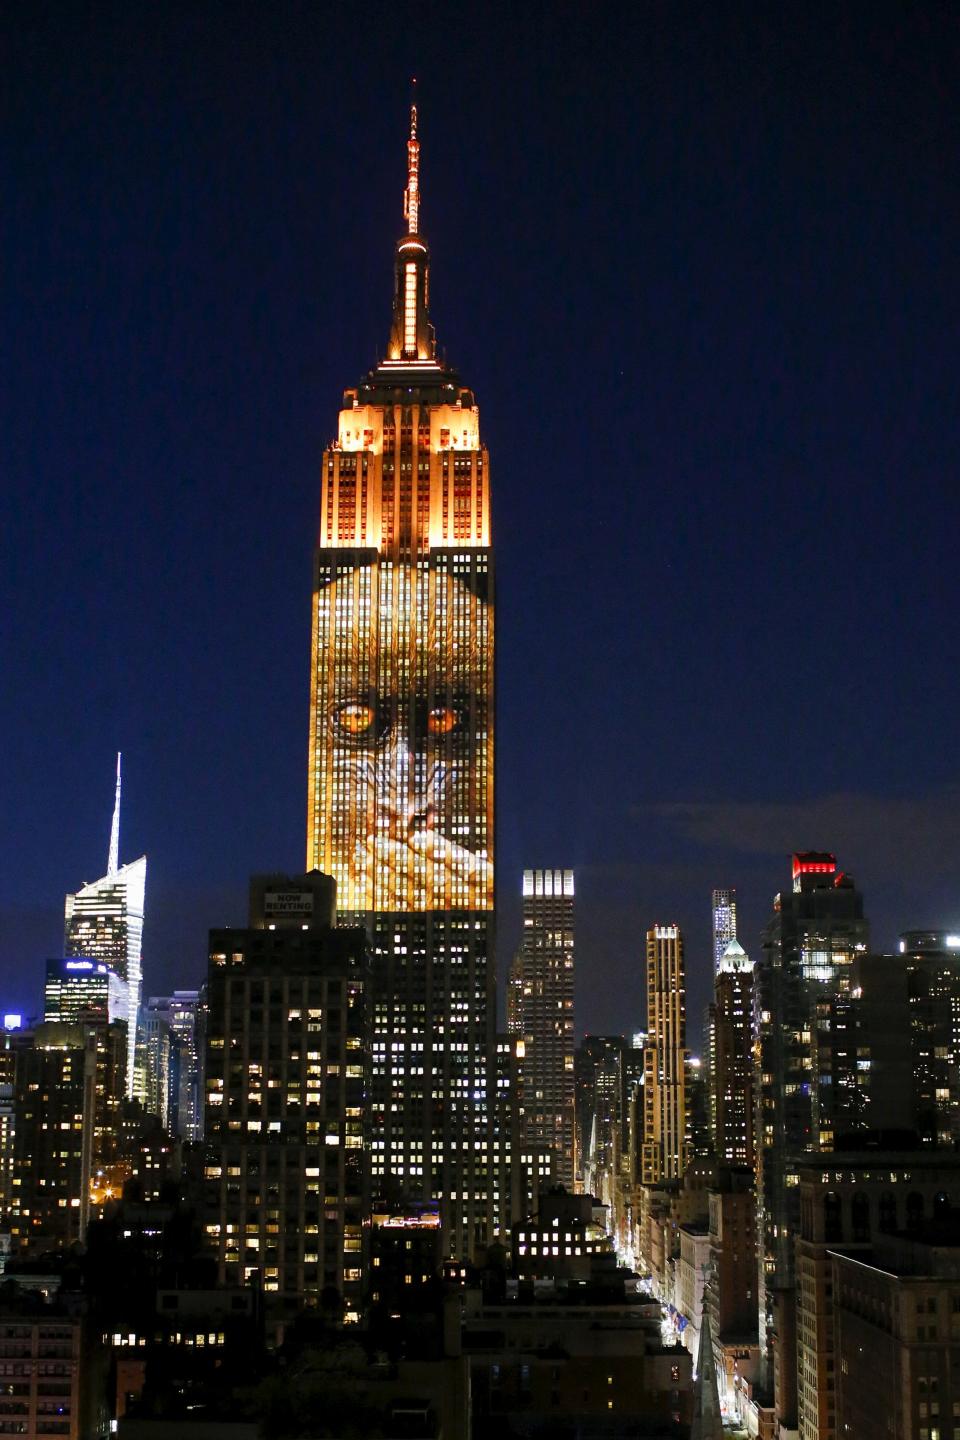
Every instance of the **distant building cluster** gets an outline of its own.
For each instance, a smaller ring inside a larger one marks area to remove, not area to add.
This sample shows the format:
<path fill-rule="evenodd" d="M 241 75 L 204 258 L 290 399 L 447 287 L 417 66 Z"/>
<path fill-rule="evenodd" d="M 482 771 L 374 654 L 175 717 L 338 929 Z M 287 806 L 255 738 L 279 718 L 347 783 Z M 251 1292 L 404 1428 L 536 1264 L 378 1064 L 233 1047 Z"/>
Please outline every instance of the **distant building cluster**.
<path fill-rule="evenodd" d="M 505 1030 L 497 1025 L 494 931 L 494 585 L 489 464 L 473 394 L 439 355 L 428 312 L 429 252 L 423 236 L 416 106 L 407 143 L 406 229 L 396 247 L 393 321 L 386 355 L 343 400 L 336 439 L 324 453 L 313 592 L 306 871 L 253 876 L 246 926 L 210 928 L 207 971 L 195 988 L 143 998 L 146 857 L 119 864 L 120 768 L 106 875 L 66 897 L 63 955 L 47 960 L 42 1019 L 6 1015 L 0 1055 L 0 1435 L 166 1440 L 180 1426 L 215 1439 L 341 1434 L 399 1437 L 661 1436 L 716 1440 L 725 1429 L 770 1440 L 960 1440 L 960 935 L 907 929 L 893 955 L 873 951 L 863 895 L 830 853 L 798 851 L 757 944 L 738 933 L 736 890 L 712 891 L 712 954 L 689 955 L 680 926 L 660 920 L 635 938 L 646 1016 L 623 1013 L 623 1033 L 576 1037 L 576 998 L 601 958 L 577 953 L 575 870 L 531 867 L 518 876 L 522 929 L 507 981 Z M 713 979 L 702 1039 L 691 1044 L 686 979 L 691 964 Z"/>

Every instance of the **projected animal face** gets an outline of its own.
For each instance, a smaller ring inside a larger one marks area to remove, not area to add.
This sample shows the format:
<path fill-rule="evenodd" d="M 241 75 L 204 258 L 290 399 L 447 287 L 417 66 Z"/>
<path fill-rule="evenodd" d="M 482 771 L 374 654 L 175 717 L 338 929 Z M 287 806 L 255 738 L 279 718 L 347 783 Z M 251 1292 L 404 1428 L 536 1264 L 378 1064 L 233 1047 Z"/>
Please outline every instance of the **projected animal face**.
<path fill-rule="evenodd" d="M 489 669 L 491 610 L 467 585 L 447 573 L 400 565 L 380 566 L 339 578 L 326 587 L 325 597 L 335 657 L 317 716 L 330 766 L 331 840 L 341 909 L 490 908 L 493 900 L 490 826 L 492 821 L 492 699 Z"/>

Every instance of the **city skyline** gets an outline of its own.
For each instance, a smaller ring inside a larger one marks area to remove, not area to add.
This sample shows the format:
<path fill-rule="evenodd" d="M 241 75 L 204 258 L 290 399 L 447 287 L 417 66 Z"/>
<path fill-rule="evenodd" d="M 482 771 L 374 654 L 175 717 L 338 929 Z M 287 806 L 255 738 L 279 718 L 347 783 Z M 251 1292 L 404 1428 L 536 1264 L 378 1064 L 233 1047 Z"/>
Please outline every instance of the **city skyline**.
<path fill-rule="evenodd" d="M 259 1435 L 631 1435 L 825 1440 L 893 1425 L 908 1440 L 937 1440 L 960 1401 L 960 752 L 949 718 L 959 697 L 960 596 L 950 539 L 960 521 L 952 382 L 960 300 L 949 220 L 960 115 L 950 110 L 949 26 L 892 7 L 889 19 L 621 6 L 485 11 L 453 40 L 449 12 L 429 1 L 384 11 L 359 60 L 355 19 L 338 10 L 48 8 L 15 27 L 9 378 L 10 554 L 0 560 L 9 725 L 0 797 L 11 818 L 0 890 L 0 1351 L 8 1430 L 32 1440 L 128 1440 L 193 1424 Z M 105 872 L 88 842 L 106 739 L 117 758 Z M 58 938 L 47 934 L 46 893 L 69 862 Z M 132 806 L 121 828 L 121 748 Z"/>
<path fill-rule="evenodd" d="M 512 103 L 491 102 L 484 65 L 501 47 L 484 31 L 455 90 L 443 71 L 437 38 L 417 34 L 418 56 L 392 17 L 374 43 L 384 76 L 377 103 L 301 93 L 317 34 L 294 29 L 277 51 L 285 98 L 263 97 L 242 54 L 211 70 L 224 118 L 176 174 L 178 205 L 154 208 L 196 119 L 185 81 L 217 51 L 218 23 L 163 80 L 156 50 L 136 43 L 151 22 L 175 42 L 177 21 L 129 18 L 25 36 L 14 131 L 22 155 L 10 318 L 21 364 L 10 386 L 9 671 L 32 700 L 29 725 L 8 711 L 11 754 L 2 799 L 23 830 L 0 895 L 0 974 L 10 1009 L 41 1007 L 25 958 L 56 955 L 58 898 L 92 870 L 106 816 L 106 774 L 116 747 L 129 752 L 129 835 L 152 859 L 144 961 L 152 990 L 191 984 L 202 968 L 207 925 L 243 921 L 245 876 L 265 866 L 302 863 L 304 625 L 318 455 L 331 395 L 372 360 L 389 291 L 377 280 L 383 217 L 396 204 L 394 136 L 407 72 L 420 74 L 444 340 L 482 391 L 492 451 L 510 479 L 493 497 L 501 574 L 515 619 L 500 656 L 500 976 L 520 927 L 510 896 L 525 865 L 559 860 L 577 869 L 580 943 L 606 981 L 582 995 L 582 1029 L 609 1032 L 625 992 L 635 1025 L 644 1018 L 639 936 L 658 917 L 677 920 L 686 935 L 691 1015 L 709 998 L 709 890 L 736 883 L 744 948 L 752 954 L 790 851 L 821 846 L 846 855 L 869 902 L 876 948 L 891 949 L 903 928 L 957 927 L 954 741 L 908 700 L 936 675 L 948 708 L 954 682 L 941 663 L 957 627 L 948 543 L 956 511 L 943 460 L 955 449 L 943 387 L 951 366 L 936 314 L 952 303 L 944 166 L 953 131 L 936 92 L 899 70 L 893 87 L 875 79 L 895 42 L 869 23 L 845 36 L 808 27 L 708 34 L 700 59 L 677 31 L 634 20 L 642 84 L 607 73 L 616 30 L 601 17 L 588 35 L 564 20 L 541 48 L 539 99 L 508 83 Z M 686 675 L 654 715 L 632 689 L 596 723 L 609 673 L 650 674 L 670 656 Z M 69 646 L 38 584 L 55 555 L 85 640 Z M 220 703 L 252 644 L 267 685 L 229 715 Z M 655 587 L 630 580 L 636 543 L 673 534 L 679 514 L 682 545 L 658 549 Z M 804 77 L 831 57 L 818 114 L 800 125 Z M 887 141 L 868 121 L 895 114 L 902 165 L 870 165 Z M 763 46 L 778 41 L 798 62 L 769 85 Z M 582 40 L 583 92 L 569 90 L 564 64 L 574 33 Z M 931 39 L 906 25 L 895 48 L 932 61 Z M 728 48 L 743 86 L 734 95 L 709 73 Z M 508 79 L 524 64 L 523 20 L 500 60 Z M 828 491 L 833 527 L 810 527 L 809 494 Z M 101 48 L 126 77 L 93 93 Z M 828 614 L 814 618 L 805 600 L 840 575 Z M 131 97 L 160 84 L 160 127 Z M 620 285 L 604 280 L 625 248 L 640 259 Z M 583 502 L 596 441 L 603 451 L 593 510 Z M 64 692 L 75 699 L 70 745 L 57 744 Z M 531 184 L 514 137 L 548 162 Z M 158 533 L 166 556 L 157 585 L 143 584 Z M 759 96 L 770 124 L 748 141 L 743 129 Z M 248 114 L 285 142 L 278 152 L 248 133 Z M 638 178 L 625 198 L 612 156 L 625 156 Z M 259 18 L 243 44 L 279 38 L 270 19 Z M 49 131 L 32 130 L 28 117 L 45 94 Z M 908 269 L 917 304 L 890 303 Z M 779 687 L 777 666 L 790 663 L 806 687 Z M 129 140 L 109 154 L 98 138 L 111 125 Z M 512 454 L 551 483 L 522 484 Z M 707 723 L 699 686 L 720 703 L 716 727 Z M 551 367 L 532 406 L 524 378 Z M 59 548 L 62 514 L 72 516 L 72 546 Z M 215 236 L 238 234 L 225 267 Z M 847 207 L 851 172 L 866 199 Z M 809 225 L 826 239 L 797 252 Z M 653 760 L 622 770 L 632 747 Z M 618 660 L 598 637 L 621 636 Z M 238 558 L 249 583 L 227 582 Z"/>

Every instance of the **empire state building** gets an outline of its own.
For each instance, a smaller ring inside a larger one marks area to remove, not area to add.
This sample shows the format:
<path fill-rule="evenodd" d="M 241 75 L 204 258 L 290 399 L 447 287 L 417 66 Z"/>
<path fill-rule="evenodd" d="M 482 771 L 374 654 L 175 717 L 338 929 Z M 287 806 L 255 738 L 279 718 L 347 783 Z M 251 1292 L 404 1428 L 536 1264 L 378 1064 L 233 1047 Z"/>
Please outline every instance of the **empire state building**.
<path fill-rule="evenodd" d="M 414 105 L 407 145 L 406 229 L 396 246 L 392 327 L 385 357 L 356 388 L 345 391 L 337 438 L 323 455 L 320 527 L 314 567 L 308 796 L 307 865 L 336 877 L 340 915 L 368 927 L 373 947 L 372 1169 L 374 1189 L 388 1200 L 438 1203 L 448 1254 L 465 1255 L 486 1239 L 497 1200 L 490 1154 L 489 1065 L 493 1051 L 494 621 L 488 456 L 480 441 L 478 406 L 455 372 L 439 361 L 429 310 L 429 251 L 420 227 L 420 149 Z"/>

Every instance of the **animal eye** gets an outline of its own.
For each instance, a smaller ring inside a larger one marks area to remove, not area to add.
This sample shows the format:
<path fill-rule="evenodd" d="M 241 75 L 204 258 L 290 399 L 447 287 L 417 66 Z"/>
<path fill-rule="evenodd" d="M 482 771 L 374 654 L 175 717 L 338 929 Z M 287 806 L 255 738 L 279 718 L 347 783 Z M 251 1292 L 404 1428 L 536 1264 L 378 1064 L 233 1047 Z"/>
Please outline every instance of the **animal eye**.
<path fill-rule="evenodd" d="M 341 706 L 337 713 L 337 720 L 340 727 L 345 733 L 353 737 L 359 737 L 369 734 L 375 722 L 375 710 L 371 705 L 359 702 L 348 702 Z"/>
<path fill-rule="evenodd" d="M 452 732 L 458 723 L 459 717 L 455 710 L 445 707 L 437 707 L 429 711 L 427 720 L 428 730 L 431 735 L 438 736 L 446 735 Z"/>

